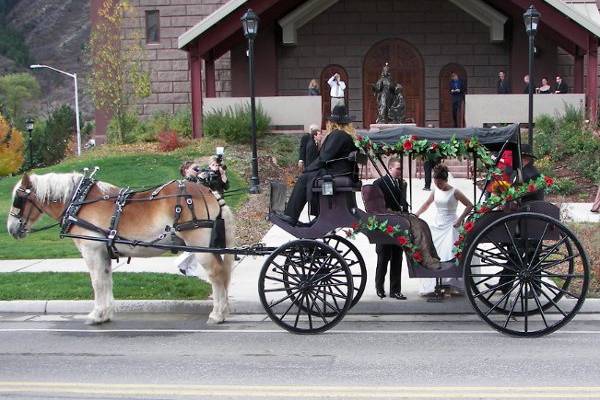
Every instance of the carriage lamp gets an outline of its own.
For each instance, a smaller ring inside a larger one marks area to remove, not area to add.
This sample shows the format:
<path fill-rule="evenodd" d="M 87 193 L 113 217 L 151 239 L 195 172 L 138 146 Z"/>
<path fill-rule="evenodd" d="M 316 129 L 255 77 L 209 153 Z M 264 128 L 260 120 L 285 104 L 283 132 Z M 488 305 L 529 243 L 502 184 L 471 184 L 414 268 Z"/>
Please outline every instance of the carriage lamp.
<path fill-rule="evenodd" d="M 29 167 L 30 169 L 33 165 L 32 146 L 32 132 L 34 128 L 34 123 L 33 119 L 29 118 L 28 117 L 25 123 L 25 127 L 28 133 L 28 145 L 29 163 Z"/>
<path fill-rule="evenodd" d="M 322 195 L 328 196 L 332 196 L 333 194 L 333 181 L 330 179 L 324 178 L 322 182 L 322 186 L 321 191 L 322 189 Z"/>
<path fill-rule="evenodd" d="M 535 81 L 533 75 L 533 59 L 535 51 L 535 47 L 534 42 L 538 27 L 541 15 L 532 4 L 523 15 L 526 33 L 528 34 L 529 38 L 528 65 L 529 84 L 528 85 L 529 106 L 528 115 L 528 144 L 533 147 L 533 82 Z"/>
<path fill-rule="evenodd" d="M 249 77 L 250 85 L 251 115 L 251 127 L 252 149 L 252 173 L 249 191 L 250 193 L 255 194 L 260 193 L 259 179 L 258 174 L 257 148 L 256 139 L 256 116 L 255 93 L 254 51 L 254 40 L 257 36 L 258 30 L 259 19 L 258 15 L 253 12 L 252 9 L 248 9 L 241 19 L 244 35 L 248 40 Z"/>

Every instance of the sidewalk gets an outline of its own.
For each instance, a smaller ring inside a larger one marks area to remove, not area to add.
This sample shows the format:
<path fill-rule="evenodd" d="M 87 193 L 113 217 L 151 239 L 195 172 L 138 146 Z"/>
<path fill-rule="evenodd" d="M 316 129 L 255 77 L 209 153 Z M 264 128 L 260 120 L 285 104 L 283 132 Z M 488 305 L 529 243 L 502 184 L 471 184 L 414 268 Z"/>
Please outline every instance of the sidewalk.
<path fill-rule="evenodd" d="M 403 301 L 388 298 L 380 299 L 375 294 L 374 274 L 376 263 L 375 246 L 370 244 L 364 235 L 358 235 L 353 242 L 364 258 L 368 273 L 366 288 L 361 300 L 350 312 L 365 314 L 400 313 L 472 313 L 472 308 L 467 299 L 462 297 L 447 299 L 442 303 L 429 303 L 418 295 L 420 280 L 408 278 L 407 268 L 403 268 L 402 283 L 402 291 L 409 300 Z M 229 293 L 233 313 L 264 313 L 258 297 L 258 277 L 266 256 L 260 257 L 245 256 L 235 264 Z M 47 271 L 66 272 L 88 272 L 82 259 L 47 259 L 45 260 L 0 260 L 0 272 L 43 272 Z M 209 310 L 211 301 L 158 301 L 117 302 L 119 311 L 172 312 L 195 312 L 199 310 Z M 91 302 L 56 301 L 24 302 L 0 302 L 0 311 L 27 312 L 22 308 L 41 310 L 35 312 L 85 312 L 93 307 Z M 113 272 L 149 272 L 179 274 L 174 257 L 156 257 L 152 258 L 134 258 L 129 265 L 124 258 L 117 264 L 113 262 Z M 600 215 L 589 212 L 591 204 L 563 204 L 566 213 L 576 222 L 587 221 L 600 222 Z M 274 225 L 261 240 L 266 246 L 278 246 L 294 238 Z M 423 179 L 413 179 L 413 210 L 417 210 L 427 198 L 431 192 L 422 191 Z M 450 183 L 472 199 L 473 193 L 472 181 L 465 179 L 451 179 Z M 600 312 L 600 300 L 587 300 L 583 310 L 589 312 Z M 422 217 L 429 223 L 435 212 L 433 206 Z M 358 203 L 362 208 L 362 201 L 358 195 Z M 386 282 L 385 290 L 389 293 L 389 286 Z M 457 212 L 462 212 L 462 205 Z M 203 280 L 208 278 L 203 274 Z M 202 267 L 199 271 L 204 274 Z"/>

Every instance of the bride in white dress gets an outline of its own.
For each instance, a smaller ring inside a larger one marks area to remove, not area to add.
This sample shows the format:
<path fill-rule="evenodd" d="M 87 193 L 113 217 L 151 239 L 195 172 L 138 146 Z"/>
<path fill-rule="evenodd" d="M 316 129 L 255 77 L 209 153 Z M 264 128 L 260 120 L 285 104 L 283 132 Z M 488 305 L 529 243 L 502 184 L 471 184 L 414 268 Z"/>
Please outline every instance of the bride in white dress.
<path fill-rule="evenodd" d="M 465 218 L 472 209 L 473 205 L 469 199 L 459 190 L 451 186 L 448 182 L 448 169 L 446 165 L 442 164 L 438 164 L 433 170 L 434 190 L 426 201 L 416 213 L 417 217 L 425 212 L 433 202 L 436 207 L 436 214 L 433 222 L 430 226 L 433 242 L 441 261 L 448 261 L 454 259 L 453 249 L 454 243 L 458 238 L 458 233 L 457 228 L 461 226 Z M 435 286 L 435 279 L 421 279 L 420 295 L 427 295 L 434 292 Z M 463 292 L 462 278 L 444 278 L 443 284 L 451 286 L 453 291 Z M 457 215 L 457 208 L 459 200 L 466 208 L 460 216 Z"/>

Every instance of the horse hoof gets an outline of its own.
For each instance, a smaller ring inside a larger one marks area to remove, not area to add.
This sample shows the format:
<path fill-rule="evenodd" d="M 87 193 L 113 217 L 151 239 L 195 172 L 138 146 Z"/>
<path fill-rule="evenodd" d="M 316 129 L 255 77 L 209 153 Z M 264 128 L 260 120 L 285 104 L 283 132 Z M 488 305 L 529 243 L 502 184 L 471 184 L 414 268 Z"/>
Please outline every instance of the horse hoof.
<path fill-rule="evenodd" d="M 207 321 L 207 324 L 210 325 L 215 325 L 224 323 L 224 318 L 217 319 L 213 317 L 209 317 Z"/>

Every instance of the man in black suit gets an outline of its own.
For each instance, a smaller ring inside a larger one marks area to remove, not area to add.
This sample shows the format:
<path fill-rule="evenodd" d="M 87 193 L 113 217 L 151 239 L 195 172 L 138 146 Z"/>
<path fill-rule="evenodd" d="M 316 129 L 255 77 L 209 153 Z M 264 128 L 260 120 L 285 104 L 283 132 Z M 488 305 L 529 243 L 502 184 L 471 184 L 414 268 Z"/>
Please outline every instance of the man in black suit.
<path fill-rule="evenodd" d="M 352 136 L 345 130 L 353 131 L 352 119 L 347 113 L 345 105 L 339 105 L 334 108 L 332 113 L 328 118 L 328 131 L 331 130 L 323 141 L 319 154 L 315 160 L 305 168 L 304 172 L 299 176 L 288 201 L 284 214 L 279 214 L 279 218 L 291 224 L 296 225 L 301 212 L 311 195 L 310 191 L 315 178 L 328 174 L 333 175 L 351 175 L 358 177 L 356 164 L 347 159 L 350 153 L 357 150 Z"/>
<path fill-rule="evenodd" d="M 566 82 L 563 81 L 561 76 L 556 76 L 556 84 L 554 92 L 556 94 L 561 94 L 568 93 L 569 89 L 566 83 Z"/>
<path fill-rule="evenodd" d="M 310 126 L 310 132 L 303 135 L 301 139 L 299 153 L 299 157 L 298 166 L 303 169 L 310 164 L 317 158 L 319 150 L 321 139 L 321 133 L 319 127 L 314 124 Z"/>
<path fill-rule="evenodd" d="M 399 246 L 393 245 L 384 245 L 376 244 L 376 250 L 378 257 L 375 280 L 377 295 L 381 298 L 386 296 L 383 288 L 388 264 L 390 262 L 390 297 L 405 301 L 406 297 L 401 293 L 401 274 L 403 251 Z M 388 162 L 388 168 L 389 174 L 376 180 L 373 184 L 380 188 L 384 196 L 386 208 L 392 211 L 399 212 L 407 212 L 409 208 L 406 198 L 406 183 L 402 178 L 402 170 L 401 161 L 397 158 L 392 157 Z"/>
<path fill-rule="evenodd" d="M 511 93 L 511 89 L 510 84 L 506 76 L 506 75 L 505 71 L 501 70 L 498 74 L 497 91 L 498 94 L 509 94 Z"/>

